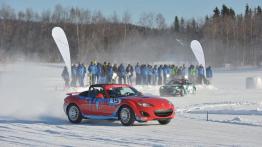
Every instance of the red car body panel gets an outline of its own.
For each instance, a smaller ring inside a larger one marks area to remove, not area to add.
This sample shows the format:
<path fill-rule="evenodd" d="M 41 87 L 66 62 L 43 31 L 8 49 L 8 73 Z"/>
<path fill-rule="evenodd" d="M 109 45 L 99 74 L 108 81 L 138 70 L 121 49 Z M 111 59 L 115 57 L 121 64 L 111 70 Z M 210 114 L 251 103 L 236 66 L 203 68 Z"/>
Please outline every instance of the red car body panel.
<path fill-rule="evenodd" d="M 135 115 L 137 121 L 143 122 L 152 120 L 169 119 L 175 118 L 175 109 L 174 105 L 167 100 L 162 98 L 147 96 L 131 96 L 115 98 L 108 98 L 110 97 L 109 93 L 110 89 L 120 87 L 132 87 L 125 84 L 99 84 L 97 85 L 92 85 L 89 89 L 93 86 L 99 86 L 103 88 L 105 94 L 105 98 L 98 98 L 78 95 L 77 93 L 71 94 L 65 98 L 64 103 L 64 111 L 67 112 L 67 109 L 70 104 L 74 104 L 78 106 L 80 110 L 82 115 L 84 118 L 99 119 L 118 119 L 118 112 L 121 107 L 122 106 L 126 105 L 132 109 Z M 142 103 L 150 104 L 150 106 L 146 107 L 138 105 Z"/>

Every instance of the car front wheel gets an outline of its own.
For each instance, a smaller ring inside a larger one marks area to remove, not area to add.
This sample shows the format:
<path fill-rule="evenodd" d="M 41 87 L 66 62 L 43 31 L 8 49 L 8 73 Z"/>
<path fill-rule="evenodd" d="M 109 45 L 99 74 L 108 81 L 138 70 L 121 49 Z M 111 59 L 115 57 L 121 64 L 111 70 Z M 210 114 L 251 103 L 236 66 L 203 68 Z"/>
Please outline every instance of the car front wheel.
<path fill-rule="evenodd" d="M 157 121 L 160 123 L 158 124 L 165 125 L 169 123 L 170 123 L 171 119 L 162 119 Z"/>
<path fill-rule="evenodd" d="M 80 123 L 82 119 L 82 116 L 79 108 L 75 105 L 70 105 L 68 108 L 67 114 L 68 118 L 71 123 Z"/>
<path fill-rule="evenodd" d="M 123 106 L 120 111 L 119 114 L 120 120 L 122 124 L 122 125 L 126 126 L 130 126 L 134 124 L 135 118 L 135 116 L 133 110 L 127 106 Z"/>

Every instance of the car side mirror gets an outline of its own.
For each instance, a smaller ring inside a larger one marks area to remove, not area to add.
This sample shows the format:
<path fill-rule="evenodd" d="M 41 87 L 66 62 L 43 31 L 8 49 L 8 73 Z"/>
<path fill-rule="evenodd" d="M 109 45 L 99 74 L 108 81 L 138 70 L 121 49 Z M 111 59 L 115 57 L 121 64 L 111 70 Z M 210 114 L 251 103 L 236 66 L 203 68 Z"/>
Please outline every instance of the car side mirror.
<path fill-rule="evenodd" d="M 96 96 L 96 98 L 104 98 L 104 95 L 102 93 L 98 93 Z"/>
<path fill-rule="evenodd" d="M 143 94 L 142 92 L 138 92 L 138 93 L 141 97 Z"/>

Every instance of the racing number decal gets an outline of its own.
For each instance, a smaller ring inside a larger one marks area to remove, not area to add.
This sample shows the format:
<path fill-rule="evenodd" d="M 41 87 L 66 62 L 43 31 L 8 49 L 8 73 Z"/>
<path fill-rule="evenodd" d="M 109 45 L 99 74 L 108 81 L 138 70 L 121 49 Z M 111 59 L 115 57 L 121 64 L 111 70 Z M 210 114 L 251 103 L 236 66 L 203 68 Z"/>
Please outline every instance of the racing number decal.
<path fill-rule="evenodd" d="M 118 98 L 110 98 L 109 105 L 115 105 L 120 104 L 121 100 Z"/>

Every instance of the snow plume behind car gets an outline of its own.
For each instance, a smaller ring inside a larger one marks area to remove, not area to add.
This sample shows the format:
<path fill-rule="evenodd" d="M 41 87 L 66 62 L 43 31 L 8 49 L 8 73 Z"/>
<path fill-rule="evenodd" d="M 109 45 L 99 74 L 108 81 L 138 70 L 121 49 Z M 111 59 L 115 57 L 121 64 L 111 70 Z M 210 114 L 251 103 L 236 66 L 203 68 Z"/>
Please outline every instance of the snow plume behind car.
<path fill-rule="evenodd" d="M 64 93 L 56 91 L 49 87 L 55 87 L 49 85 L 59 83 L 59 81 L 52 80 L 52 78 L 56 78 L 60 73 L 60 68 L 53 68 L 41 65 L 34 63 L 19 63 L 17 64 L 9 64 L 1 67 L 0 69 L 5 71 L 0 74 L 0 87 L 1 91 L 0 98 L 0 108 L 1 106 L 0 116 L 22 119 L 36 119 L 36 120 L 52 118 L 54 117 L 59 118 L 63 116 L 63 112 L 61 109 L 61 103 L 63 103 L 63 99 Z"/>

